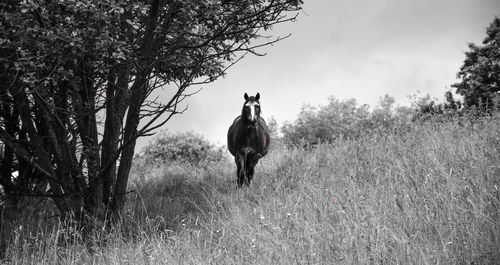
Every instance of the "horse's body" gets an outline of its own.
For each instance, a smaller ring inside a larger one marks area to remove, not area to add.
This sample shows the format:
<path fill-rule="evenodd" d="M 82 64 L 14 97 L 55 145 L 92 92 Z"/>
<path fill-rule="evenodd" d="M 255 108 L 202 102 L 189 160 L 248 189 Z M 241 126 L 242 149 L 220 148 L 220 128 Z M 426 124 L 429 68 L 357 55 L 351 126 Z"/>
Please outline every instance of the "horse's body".
<path fill-rule="evenodd" d="M 259 159 L 267 154 L 270 141 L 269 130 L 263 118 L 260 117 L 260 96 L 259 92 L 255 97 L 249 97 L 245 92 L 245 102 L 243 107 L 241 116 L 237 117 L 229 128 L 228 135 L 228 148 L 230 152 L 235 158 L 235 162 L 237 166 L 237 182 L 240 187 L 244 184 L 249 185 L 254 175 L 254 169 Z"/>

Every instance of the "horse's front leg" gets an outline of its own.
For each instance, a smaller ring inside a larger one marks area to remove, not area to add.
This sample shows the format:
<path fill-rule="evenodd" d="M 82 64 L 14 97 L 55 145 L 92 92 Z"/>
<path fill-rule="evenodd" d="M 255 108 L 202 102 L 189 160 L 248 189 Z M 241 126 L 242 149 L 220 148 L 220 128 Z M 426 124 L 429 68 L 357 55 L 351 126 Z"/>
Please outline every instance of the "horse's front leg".
<path fill-rule="evenodd" d="M 245 171 L 246 171 L 246 184 L 249 185 L 250 185 L 251 182 L 253 178 L 254 172 L 254 165 L 251 165 L 251 163 L 247 163 L 248 165 Z"/>
<path fill-rule="evenodd" d="M 248 156 L 245 165 L 245 173 L 248 186 L 251 182 L 253 178 L 255 171 L 255 167 L 257 164 L 259 159 L 257 155 L 252 155 L 254 156 Z"/>
<path fill-rule="evenodd" d="M 244 160 L 245 159 L 238 155 L 235 158 L 235 162 L 237 166 L 237 183 L 238 187 L 242 187 L 245 182 L 245 175 Z"/>

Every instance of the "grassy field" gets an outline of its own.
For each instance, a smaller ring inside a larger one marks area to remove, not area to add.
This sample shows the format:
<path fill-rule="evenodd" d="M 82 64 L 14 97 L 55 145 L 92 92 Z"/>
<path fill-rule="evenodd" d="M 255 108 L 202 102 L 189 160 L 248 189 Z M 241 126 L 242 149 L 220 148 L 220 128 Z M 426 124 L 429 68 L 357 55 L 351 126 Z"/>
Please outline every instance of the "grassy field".
<path fill-rule="evenodd" d="M 257 165 L 255 180 L 249 188 L 236 189 L 234 164 L 229 161 L 196 168 L 184 165 L 167 165 L 134 174 L 130 188 L 137 191 L 129 195 L 125 223 L 115 231 L 95 232 L 91 240 L 83 241 L 79 233 L 57 223 L 47 211 L 39 212 L 46 203 L 38 202 L 17 213 L 18 218 L 12 223 L 14 213 L 2 212 L 2 233 L 10 236 L 9 242 L 3 242 L 6 251 L 3 263 L 11 264 L 500 264 L 500 116 L 474 124 L 460 125 L 456 122 L 423 124 L 417 126 L 404 136 L 368 137 L 354 141 L 339 141 L 332 145 L 323 145 L 310 150 L 276 148 Z"/>

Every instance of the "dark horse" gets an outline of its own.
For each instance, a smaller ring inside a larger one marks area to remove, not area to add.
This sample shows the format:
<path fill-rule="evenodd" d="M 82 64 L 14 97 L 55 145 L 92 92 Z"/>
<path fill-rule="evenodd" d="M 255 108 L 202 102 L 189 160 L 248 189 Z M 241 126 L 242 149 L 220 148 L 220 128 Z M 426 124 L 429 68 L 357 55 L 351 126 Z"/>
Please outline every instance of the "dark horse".
<path fill-rule="evenodd" d="M 244 95 L 245 102 L 242 110 L 242 114 L 235 119 L 228 131 L 228 148 L 230 152 L 235 158 L 235 162 L 237 166 L 237 182 L 240 187 L 244 184 L 249 185 L 254 175 L 254 169 L 260 158 L 267 155 L 270 141 L 269 130 L 263 118 L 260 117 L 261 110 L 259 101 L 260 95 L 258 92 L 255 97 L 253 96 L 248 96 L 246 92 Z"/>

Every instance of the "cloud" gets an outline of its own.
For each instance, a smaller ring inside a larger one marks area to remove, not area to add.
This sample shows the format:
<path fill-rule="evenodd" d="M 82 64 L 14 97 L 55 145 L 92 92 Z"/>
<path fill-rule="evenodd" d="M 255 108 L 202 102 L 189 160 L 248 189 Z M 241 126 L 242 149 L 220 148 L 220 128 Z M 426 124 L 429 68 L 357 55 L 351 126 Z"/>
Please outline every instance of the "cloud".
<path fill-rule="evenodd" d="M 424 0 L 356 0 L 313 0 L 305 2 L 304 13 L 299 16 L 297 22 L 275 26 L 271 34 L 284 36 L 292 32 L 292 37 L 262 51 L 269 54 L 264 57 L 249 56 L 229 70 L 227 77 L 205 86 L 204 90 L 189 100 L 189 109 L 181 116 L 174 118 L 166 127 L 173 131 L 187 131 L 192 130 L 205 135 L 214 143 L 225 144 L 227 128 L 241 110 L 243 93 L 261 93 L 264 116 L 273 116 L 281 123 L 286 120 L 294 120 L 305 102 L 313 105 L 326 104 L 328 95 L 340 98 L 355 98 L 361 103 L 375 104 L 380 96 L 387 94 L 396 97 L 398 103 L 405 103 L 407 95 L 420 91 L 441 99 L 445 91 L 455 80 L 455 75 L 463 61 L 468 42 L 480 42 L 485 35 L 485 30 L 496 14 L 500 16 L 500 0 L 442 0 L 438 1 Z"/>

